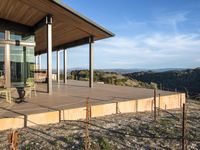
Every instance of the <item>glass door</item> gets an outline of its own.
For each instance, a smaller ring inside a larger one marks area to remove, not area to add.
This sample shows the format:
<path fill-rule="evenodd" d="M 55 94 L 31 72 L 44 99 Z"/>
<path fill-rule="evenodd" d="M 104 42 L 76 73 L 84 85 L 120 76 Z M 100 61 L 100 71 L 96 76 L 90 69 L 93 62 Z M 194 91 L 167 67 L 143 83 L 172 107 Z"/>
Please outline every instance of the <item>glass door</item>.
<path fill-rule="evenodd" d="M 11 74 L 11 84 L 14 86 L 22 85 L 27 82 L 25 81 L 29 78 L 34 78 L 34 72 L 35 60 L 34 51 L 34 47 L 22 46 L 13 46 L 13 44 L 10 48 L 11 52 L 10 50 Z"/>
<path fill-rule="evenodd" d="M 35 68 L 35 58 L 34 51 L 35 53 L 35 48 L 33 47 L 26 46 L 25 53 L 24 53 L 26 57 L 24 61 L 25 63 L 25 76 L 26 80 L 28 78 L 34 78 Z"/>
<path fill-rule="evenodd" d="M 13 86 L 20 85 L 24 83 L 24 57 L 23 46 L 17 46 L 11 45 L 10 48 L 10 55 L 11 71 L 11 83 Z"/>

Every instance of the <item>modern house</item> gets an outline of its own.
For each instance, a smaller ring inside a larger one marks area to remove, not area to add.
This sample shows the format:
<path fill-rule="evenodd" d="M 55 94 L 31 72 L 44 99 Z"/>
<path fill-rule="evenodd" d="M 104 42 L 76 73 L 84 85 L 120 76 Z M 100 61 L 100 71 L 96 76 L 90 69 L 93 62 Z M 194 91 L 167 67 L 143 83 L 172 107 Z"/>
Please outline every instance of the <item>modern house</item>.
<path fill-rule="evenodd" d="M 6 103 L 0 99 L 0 130 L 19 128 L 40 124 L 57 123 L 63 120 L 85 119 L 85 110 L 86 99 L 89 97 L 91 104 L 91 117 L 96 117 L 120 113 L 152 111 L 157 107 L 164 109 L 168 109 L 181 108 L 183 103 L 185 103 L 185 94 L 181 93 L 157 90 L 157 93 L 152 89 L 137 88 L 93 83 L 93 56 L 94 52 L 93 47 L 95 41 L 107 38 L 114 36 L 114 34 L 68 7 L 53 0 L 0 0 L 0 81 L 6 81 L 1 83 L 6 89 L 18 87 L 23 87 L 28 79 L 34 77 L 35 69 L 35 62 L 40 58 L 41 54 L 47 53 L 47 86 L 43 84 L 38 85 L 37 92 L 37 96 L 29 98 L 26 102 L 18 104 L 14 103 L 10 104 Z M 88 82 L 74 81 L 67 81 L 67 55 L 68 49 L 77 46 L 83 45 L 88 43 L 89 65 L 89 87 Z M 57 82 L 52 82 L 52 54 L 55 50 L 57 54 Z M 64 67 L 64 83 L 59 82 L 60 68 L 60 58 L 59 51 L 64 51 L 63 55 Z"/>
<path fill-rule="evenodd" d="M 48 65 L 47 70 L 48 80 L 47 89 L 49 94 L 52 94 L 52 52 L 57 51 L 58 57 L 57 61 L 59 61 L 59 50 L 64 50 L 64 82 L 67 82 L 67 49 L 73 47 L 85 44 L 89 44 L 89 59 L 90 81 L 89 86 L 93 87 L 93 45 L 95 41 L 107 38 L 114 36 L 114 34 L 68 7 L 53 0 L 1 0 L 0 3 L 0 76 L 5 79 L 5 86 L 10 87 L 19 83 L 25 83 L 26 79 L 34 76 L 34 71 L 35 57 L 36 57 L 47 52 L 47 63 Z M 58 78 L 59 76 L 59 66 L 58 64 Z"/>

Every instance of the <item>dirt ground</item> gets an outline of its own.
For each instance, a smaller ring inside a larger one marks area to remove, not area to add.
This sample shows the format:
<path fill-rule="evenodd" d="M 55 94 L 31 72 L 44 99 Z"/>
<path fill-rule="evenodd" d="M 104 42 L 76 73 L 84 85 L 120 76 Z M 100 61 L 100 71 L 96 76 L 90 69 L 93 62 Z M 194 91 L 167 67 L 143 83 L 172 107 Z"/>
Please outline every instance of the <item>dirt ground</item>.
<path fill-rule="evenodd" d="M 89 126 L 90 144 L 90 149 L 97 150 L 117 150 L 142 149 L 146 150 L 155 149 L 181 149 L 182 121 L 182 111 L 180 108 L 179 110 L 167 111 L 160 111 L 157 117 L 157 121 L 154 121 L 153 112 L 138 113 L 120 114 L 98 118 L 92 118 L 91 123 Z M 73 149 L 77 150 L 80 149 L 84 149 L 85 131 L 86 124 L 83 119 L 78 121 L 64 121 L 58 124 L 50 124 L 52 125 L 30 127 L 21 129 L 18 130 L 19 134 L 19 144 L 18 146 L 20 150 L 56 150 Z M 187 148 L 192 150 L 196 150 L 200 149 L 200 102 L 189 100 L 187 104 L 187 130 L 186 134 L 187 142 Z M 11 130 L 7 131 L 0 132 L 0 150 L 5 150 L 9 149 L 7 137 Z"/>

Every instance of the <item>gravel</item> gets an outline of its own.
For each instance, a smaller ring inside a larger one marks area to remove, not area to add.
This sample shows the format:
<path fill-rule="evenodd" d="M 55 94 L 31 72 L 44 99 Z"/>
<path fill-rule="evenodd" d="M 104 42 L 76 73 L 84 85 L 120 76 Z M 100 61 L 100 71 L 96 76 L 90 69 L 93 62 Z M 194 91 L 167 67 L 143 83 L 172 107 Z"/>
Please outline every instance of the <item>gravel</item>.
<path fill-rule="evenodd" d="M 154 121 L 153 116 L 153 112 L 138 113 L 120 114 L 108 116 L 97 118 L 92 118 L 91 123 L 89 126 L 90 144 L 90 148 L 95 150 L 99 150 L 103 149 L 108 150 L 130 150 L 139 149 L 144 150 L 157 149 L 159 150 L 164 149 L 168 150 L 173 149 L 181 149 L 181 132 L 182 118 L 181 109 L 177 110 L 169 111 L 171 114 L 162 111 L 158 117 L 157 116 L 157 121 Z M 84 120 L 80 120 L 76 121 L 64 121 L 58 124 L 52 124 L 43 126 L 27 127 L 29 128 L 18 129 L 19 135 L 19 144 L 18 146 L 20 150 L 69 150 L 73 150 L 84 149 L 85 131 L 85 124 Z M 200 102 L 190 100 L 188 104 L 187 123 L 187 144 L 188 149 L 196 150 L 200 149 Z M 10 130 L 0 132 L 0 150 L 5 150 L 9 149 L 9 146 L 7 138 L 8 134 L 13 131 Z"/>

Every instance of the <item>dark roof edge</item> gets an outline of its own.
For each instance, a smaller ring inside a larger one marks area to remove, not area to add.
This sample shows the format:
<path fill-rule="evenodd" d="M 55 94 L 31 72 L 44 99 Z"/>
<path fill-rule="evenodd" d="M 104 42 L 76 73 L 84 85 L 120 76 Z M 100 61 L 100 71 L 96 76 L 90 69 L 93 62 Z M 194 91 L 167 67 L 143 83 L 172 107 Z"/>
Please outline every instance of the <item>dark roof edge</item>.
<path fill-rule="evenodd" d="M 90 24 L 95 27 L 99 29 L 107 34 L 108 34 L 112 37 L 116 35 L 115 34 L 103 27 L 96 23 L 90 19 L 81 14 L 73 9 L 66 5 L 64 5 L 60 3 L 59 2 L 54 0 L 50 0 L 50 1 L 66 10 L 67 11 L 68 11 L 78 17 Z"/>

